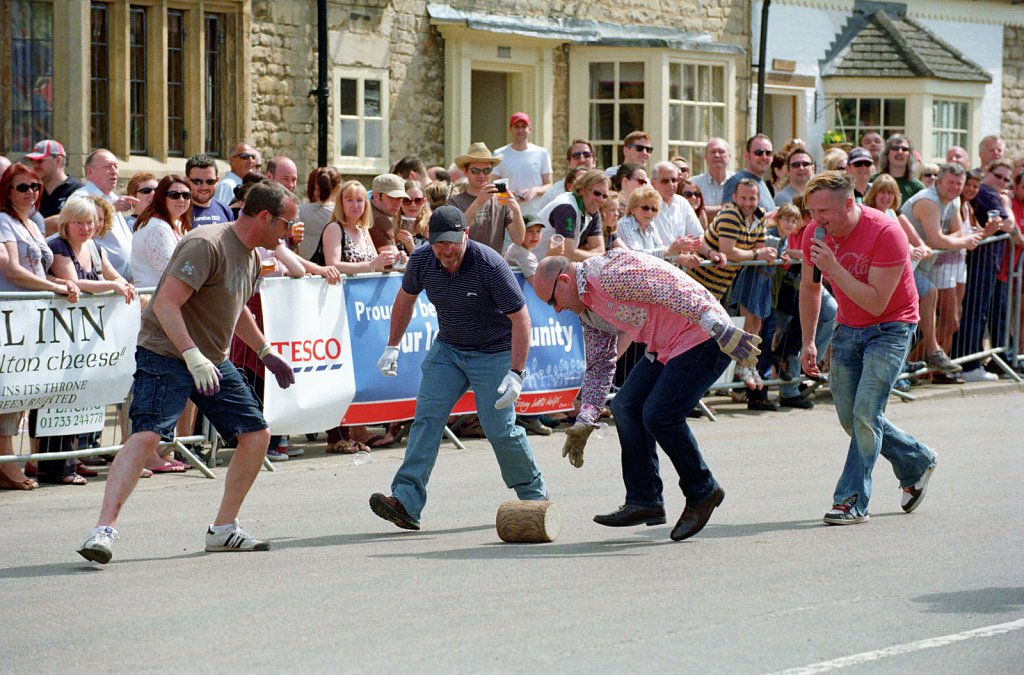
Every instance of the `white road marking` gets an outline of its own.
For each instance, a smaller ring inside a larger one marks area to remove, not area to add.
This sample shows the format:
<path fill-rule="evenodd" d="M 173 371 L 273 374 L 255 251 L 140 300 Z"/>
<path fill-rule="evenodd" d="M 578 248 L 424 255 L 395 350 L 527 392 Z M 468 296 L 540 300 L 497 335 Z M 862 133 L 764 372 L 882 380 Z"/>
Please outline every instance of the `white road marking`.
<path fill-rule="evenodd" d="M 972 639 L 993 636 L 1024 629 L 1024 618 L 1015 621 L 984 627 L 962 632 L 898 645 L 879 650 L 865 652 L 795 668 L 779 671 L 773 675 L 806 675 L 825 672 L 875 661 L 891 657 L 943 646 Z"/>

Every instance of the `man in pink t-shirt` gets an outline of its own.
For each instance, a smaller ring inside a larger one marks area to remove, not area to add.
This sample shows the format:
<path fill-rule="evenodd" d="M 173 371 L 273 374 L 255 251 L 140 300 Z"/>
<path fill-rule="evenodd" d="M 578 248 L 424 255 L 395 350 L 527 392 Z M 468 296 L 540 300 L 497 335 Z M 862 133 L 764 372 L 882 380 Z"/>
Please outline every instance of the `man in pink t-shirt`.
<path fill-rule="evenodd" d="M 871 474 L 879 453 L 891 462 L 902 489 L 901 507 L 908 514 L 919 506 L 936 463 L 935 452 L 892 424 L 884 416 L 888 396 L 902 369 L 919 318 L 918 301 L 909 255 L 908 240 L 898 223 L 881 212 L 855 203 L 853 179 L 845 173 L 829 170 L 812 179 L 805 190 L 805 204 L 813 219 L 807 228 L 814 236 L 805 236 L 800 296 L 800 310 L 803 339 L 802 366 L 809 375 L 818 376 L 817 353 L 814 341 L 821 297 L 821 282 L 813 277 L 817 268 L 821 278 L 829 283 L 838 306 L 837 325 L 833 340 L 829 380 L 835 406 L 843 428 L 851 437 L 846 462 L 835 490 L 832 509 L 822 518 L 826 524 L 843 525 L 866 522 L 871 491 Z"/>
<path fill-rule="evenodd" d="M 661 447 L 677 471 L 687 505 L 669 536 L 676 542 L 699 533 L 725 495 L 705 463 L 685 417 L 726 368 L 730 358 L 750 369 L 757 361 L 759 337 L 736 328 L 728 314 L 711 293 L 679 268 L 655 257 L 625 249 L 613 249 L 606 254 L 577 263 L 560 256 L 544 258 L 533 277 L 533 291 L 557 311 L 568 310 L 581 315 L 587 365 L 581 392 L 582 407 L 574 425 L 567 432 L 563 453 L 576 468 L 583 465 L 583 448 L 597 421 L 612 382 L 616 360 L 616 345 L 621 335 L 646 346 L 646 357 L 637 362 L 611 404 L 618 434 L 626 495 L 624 504 L 614 512 L 595 516 L 596 523 L 611 527 L 665 524 L 664 494 L 655 444 Z"/>

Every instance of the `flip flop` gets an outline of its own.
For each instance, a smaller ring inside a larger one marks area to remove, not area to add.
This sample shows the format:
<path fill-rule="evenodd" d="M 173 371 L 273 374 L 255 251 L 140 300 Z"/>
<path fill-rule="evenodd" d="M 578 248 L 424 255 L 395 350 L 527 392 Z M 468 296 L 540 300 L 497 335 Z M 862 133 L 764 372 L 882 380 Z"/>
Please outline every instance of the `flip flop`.
<path fill-rule="evenodd" d="M 23 480 L 13 480 L 2 474 L 0 474 L 0 489 L 28 491 L 38 488 L 38 482 L 30 478 L 26 478 Z"/>
<path fill-rule="evenodd" d="M 167 464 L 151 469 L 154 474 L 159 473 L 163 474 L 166 473 L 181 473 L 186 471 L 191 467 L 182 462 L 175 460 L 170 460 Z"/>

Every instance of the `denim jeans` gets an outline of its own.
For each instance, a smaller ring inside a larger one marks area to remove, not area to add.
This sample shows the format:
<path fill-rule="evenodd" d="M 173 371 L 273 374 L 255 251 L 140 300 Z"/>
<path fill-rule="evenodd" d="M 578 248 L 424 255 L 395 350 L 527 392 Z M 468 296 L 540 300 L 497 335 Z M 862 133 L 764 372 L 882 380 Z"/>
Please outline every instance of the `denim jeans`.
<path fill-rule="evenodd" d="M 832 345 L 830 387 L 839 419 L 844 429 L 851 437 L 844 469 L 835 489 L 833 503 L 838 504 L 850 500 L 853 512 L 866 515 L 871 494 L 872 471 L 879 454 L 889 460 L 902 488 L 913 485 L 935 461 L 935 454 L 927 447 L 889 422 L 884 414 L 890 392 L 901 370 L 916 329 L 915 323 L 887 322 L 863 328 L 837 327 Z"/>
<path fill-rule="evenodd" d="M 835 329 L 835 318 L 837 314 L 837 304 L 830 292 L 822 285 L 821 292 L 821 300 L 815 338 L 815 345 L 819 360 L 823 357 L 829 345 L 832 341 Z M 787 364 L 791 381 L 780 386 L 780 396 L 788 398 L 800 396 L 799 386 L 802 373 L 799 354 L 789 358 Z M 798 321 L 799 317 L 792 319 Z"/>
<path fill-rule="evenodd" d="M 656 444 L 660 446 L 672 462 L 680 477 L 679 484 L 688 503 L 699 503 L 708 497 L 718 486 L 702 457 L 694 437 L 687 423 L 687 414 L 724 371 L 730 359 L 710 339 L 663 364 L 643 358 L 634 367 L 611 403 L 621 449 L 621 459 L 627 506 L 661 507 L 664 503 Z"/>
<path fill-rule="evenodd" d="M 422 375 L 421 385 L 417 395 L 415 419 L 409 433 L 409 439 L 404 460 L 393 480 L 392 493 L 402 504 L 410 516 L 418 520 L 426 502 L 426 486 L 436 461 L 443 430 L 452 409 L 460 397 L 471 387 L 475 393 L 477 412 L 481 426 L 495 453 L 503 479 L 507 487 L 514 489 L 521 500 L 542 500 L 546 498 L 547 490 L 524 430 L 516 425 L 514 405 L 496 411 L 494 404 L 499 397 L 497 389 L 510 368 L 511 352 L 488 353 L 456 349 L 436 339 L 421 367 Z"/>

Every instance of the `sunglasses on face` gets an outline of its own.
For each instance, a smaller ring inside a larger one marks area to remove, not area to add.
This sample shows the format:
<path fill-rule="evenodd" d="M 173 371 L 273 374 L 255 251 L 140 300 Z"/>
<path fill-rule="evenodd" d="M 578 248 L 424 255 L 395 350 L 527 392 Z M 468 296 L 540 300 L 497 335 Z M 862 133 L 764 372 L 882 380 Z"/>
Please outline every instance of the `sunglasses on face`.
<path fill-rule="evenodd" d="M 468 172 L 473 175 L 490 175 L 494 169 L 491 167 L 479 168 L 477 167 L 468 167 Z"/>
<path fill-rule="evenodd" d="M 275 216 L 273 220 L 280 220 L 285 223 L 286 227 L 289 231 L 293 229 L 294 225 L 300 221 L 296 220 L 288 220 L 280 216 Z"/>
<path fill-rule="evenodd" d="M 759 157 L 766 156 L 770 156 L 774 154 L 774 151 L 769 149 L 768 150 L 764 149 L 756 149 L 751 151 L 751 155 L 752 154 Z"/>
<path fill-rule="evenodd" d="M 256 159 L 258 156 L 253 153 L 242 152 L 234 156 L 244 160 L 249 160 Z"/>
<path fill-rule="evenodd" d="M 603 199 L 607 199 L 608 195 L 606 192 L 602 192 L 598 190 L 592 190 L 592 192 L 593 196 L 597 197 L 603 200 Z"/>
<path fill-rule="evenodd" d="M 426 201 L 426 197 L 414 198 L 407 198 L 402 199 L 403 204 L 422 205 Z"/>
<path fill-rule="evenodd" d="M 907 146 L 895 146 L 890 147 L 890 152 L 910 152 L 910 148 Z"/>
<path fill-rule="evenodd" d="M 187 201 L 191 199 L 191 191 L 168 191 L 166 194 L 167 199 L 174 200 L 185 200 Z"/>
<path fill-rule="evenodd" d="M 571 157 L 575 159 L 588 158 L 592 157 L 593 153 L 589 151 L 575 151 L 571 153 Z"/>
<path fill-rule="evenodd" d="M 650 155 L 653 151 L 653 146 L 649 146 L 637 144 L 630 144 L 628 147 L 635 149 L 638 152 L 644 152 Z"/>
<path fill-rule="evenodd" d="M 557 290 L 557 287 L 561 277 L 560 274 L 556 279 L 556 280 L 553 286 L 551 295 L 547 302 L 548 305 L 554 307 L 556 302 L 555 298 L 555 294 Z"/>
<path fill-rule="evenodd" d="M 22 183 L 11 187 L 21 193 L 26 193 L 30 191 L 39 192 L 42 188 L 41 183 L 35 182 L 30 183 Z"/>
<path fill-rule="evenodd" d="M 644 178 L 631 178 L 628 180 L 632 180 L 638 183 L 638 185 L 642 186 L 648 184 L 648 180 Z"/>
<path fill-rule="evenodd" d="M 922 174 L 922 178 L 935 178 L 937 177 L 937 173 L 932 173 L 928 172 L 930 173 L 924 173 Z"/>
<path fill-rule="evenodd" d="M 695 197 L 700 197 L 703 195 L 699 192 L 691 191 L 687 190 L 682 191 L 682 196 L 687 199 Z"/>
<path fill-rule="evenodd" d="M 1010 174 L 1006 174 L 992 173 L 996 178 L 1005 183 L 1009 183 L 1012 179 Z M 18 186 L 19 191 L 22 186 Z M 37 183 L 32 185 L 38 185 Z"/>
<path fill-rule="evenodd" d="M 218 180 L 217 178 L 209 179 L 203 179 L 199 178 L 189 177 L 191 183 L 196 186 L 200 186 L 204 184 L 208 186 L 213 186 L 217 184 Z"/>
<path fill-rule="evenodd" d="M 867 160 L 861 160 L 850 163 L 855 167 L 869 167 L 874 163 Z"/>
<path fill-rule="evenodd" d="M 646 212 L 650 212 L 657 213 L 660 207 L 649 205 L 643 204 L 645 205 L 638 205 L 638 208 Z"/>
<path fill-rule="evenodd" d="M 797 161 L 799 162 L 794 162 L 790 164 L 790 168 L 805 168 L 813 166 L 813 163 L 808 161 Z"/>
<path fill-rule="evenodd" d="M 145 194 L 147 195 L 155 192 L 156 188 L 154 187 L 141 187 L 134 192 L 137 194 Z"/>

